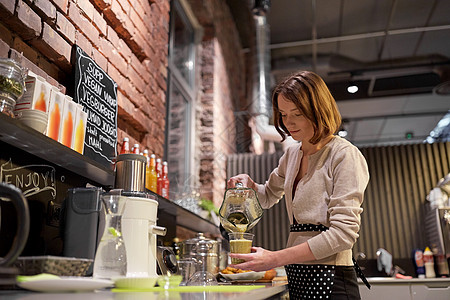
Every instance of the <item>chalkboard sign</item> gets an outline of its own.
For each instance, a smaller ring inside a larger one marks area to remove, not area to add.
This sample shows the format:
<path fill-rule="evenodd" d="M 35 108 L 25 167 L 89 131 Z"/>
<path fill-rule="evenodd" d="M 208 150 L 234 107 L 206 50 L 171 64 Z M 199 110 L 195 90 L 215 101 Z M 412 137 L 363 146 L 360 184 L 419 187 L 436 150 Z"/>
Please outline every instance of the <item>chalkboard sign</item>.
<path fill-rule="evenodd" d="M 85 140 L 84 147 L 84 155 L 110 168 L 112 167 L 112 161 L 115 157 L 117 153 L 117 85 L 107 73 L 103 70 L 78 46 L 74 45 L 72 54 L 72 58 L 74 63 L 75 78 L 74 91 L 74 101 L 83 105 L 83 110 L 88 114 Z"/>

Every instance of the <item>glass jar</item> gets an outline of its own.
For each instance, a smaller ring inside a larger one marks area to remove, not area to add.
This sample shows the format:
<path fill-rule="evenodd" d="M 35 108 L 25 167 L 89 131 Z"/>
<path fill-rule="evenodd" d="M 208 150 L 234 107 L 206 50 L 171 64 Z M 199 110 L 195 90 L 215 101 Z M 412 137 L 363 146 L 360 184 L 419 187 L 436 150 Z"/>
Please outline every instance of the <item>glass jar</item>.
<path fill-rule="evenodd" d="M 10 117 L 14 118 L 14 111 L 15 105 L 16 103 L 14 99 L 10 97 L 7 93 L 0 92 L 0 113 L 8 115 Z"/>
<path fill-rule="evenodd" d="M 25 81 L 26 73 L 25 69 L 21 67 L 19 63 L 12 59 L 4 58 L 0 58 L 0 91 L 12 95 L 12 98 L 16 100 L 20 98 L 23 94 L 25 89 Z"/>

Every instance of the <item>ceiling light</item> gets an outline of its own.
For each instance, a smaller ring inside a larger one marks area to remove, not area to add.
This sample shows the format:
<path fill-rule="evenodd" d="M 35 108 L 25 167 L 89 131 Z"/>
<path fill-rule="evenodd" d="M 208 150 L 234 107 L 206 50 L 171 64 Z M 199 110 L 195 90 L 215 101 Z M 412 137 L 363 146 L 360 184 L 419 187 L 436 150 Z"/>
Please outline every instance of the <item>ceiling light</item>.
<path fill-rule="evenodd" d="M 347 91 L 352 94 L 356 93 L 358 90 L 358 86 L 356 86 L 356 85 L 352 83 L 353 84 L 351 84 L 347 87 Z"/>
<path fill-rule="evenodd" d="M 450 109 L 445 116 L 439 121 L 435 128 L 431 131 L 429 135 L 425 140 L 424 142 L 432 143 L 433 142 L 445 142 L 450 140 L 449 134 L 450 130 L 449 131 L 450 121 Z"/>

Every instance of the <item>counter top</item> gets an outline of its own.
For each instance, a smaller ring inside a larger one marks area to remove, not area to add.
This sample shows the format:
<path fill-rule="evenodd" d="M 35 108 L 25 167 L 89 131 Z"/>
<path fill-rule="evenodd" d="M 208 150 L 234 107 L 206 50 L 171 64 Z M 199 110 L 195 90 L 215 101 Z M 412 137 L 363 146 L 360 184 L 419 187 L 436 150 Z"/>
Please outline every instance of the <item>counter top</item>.
<path fill-rule="evenodd" d="M 450 286 L 450 278 L 420 278 L 404 279 L 400 279 L 392 277 L 367 277 L 368 282 L 372 284 L 424 284 L 430 286 L 439 286 L 441 285 L 445 287 Z M 358 283 L 364 285 L 364 284 L 360 278 L 358 278 Z"/>
<path fill-rule="evenodd" d="M 189 299 L 197 299 L 226 300 L 224 299 L 245 300 L 251 299 L 254 300 L 265 299 L 273 297 L 277 297 L 281 298 L 283 294 L 287 292 L 287 285 L 282 285 L 272 286 L 268 285 L 252 290 L 244 292 L 180 292 L 167 290 L 163 292 L 126 292 L 114 292 L 111 290 L 104 290 L 85 293 L 41 293 L 22 290 L 0 290 L 0 298 L 3 300 L 17 300 L 34 299 L 51 300 L 55 299 L 76 300 L 104 300 L 141 299 L 151 300 L 154 299 L 178 300 Z"/>

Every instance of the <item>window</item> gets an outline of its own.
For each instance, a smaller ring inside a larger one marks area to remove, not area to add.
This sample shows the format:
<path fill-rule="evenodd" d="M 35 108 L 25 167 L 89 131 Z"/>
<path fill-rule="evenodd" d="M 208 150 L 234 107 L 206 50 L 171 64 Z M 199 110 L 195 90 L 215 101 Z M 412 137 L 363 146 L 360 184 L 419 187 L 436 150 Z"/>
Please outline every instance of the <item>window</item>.
<path fill-rule="evenodd" d="M 195 119 L 194 111 L 195 101 L 195 40 L 199 27 L 189 8 L 183 0 L 172 0 L 170 27 L 169 61 L 166 130 L 165 157 L 168 162 L 171 198 L 176 199 L 176 195 L 183 192 L 183 189 L 192 185 L 194 165 L 193 159 Z"/>

